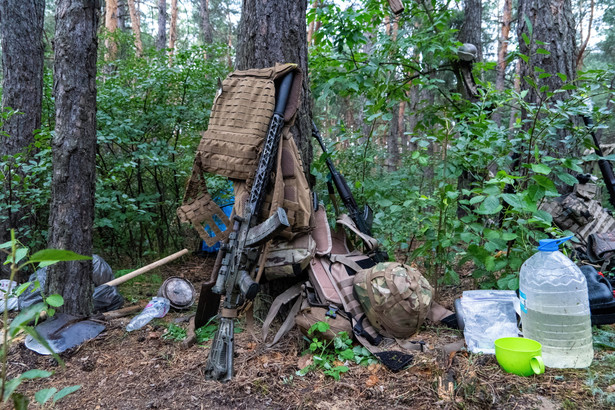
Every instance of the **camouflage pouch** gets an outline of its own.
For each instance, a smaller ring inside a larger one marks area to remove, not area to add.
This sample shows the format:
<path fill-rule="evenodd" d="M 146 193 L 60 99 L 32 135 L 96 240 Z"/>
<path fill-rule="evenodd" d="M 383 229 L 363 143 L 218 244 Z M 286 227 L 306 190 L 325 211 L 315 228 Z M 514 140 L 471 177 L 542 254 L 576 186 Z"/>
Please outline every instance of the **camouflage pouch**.
<path fill-rule="evenodd" d="M 354 289 L 355 297 L 360 303 L 368 319 L 373 326 L 386 336 L 397 338 L 408 338 L 417 332 L 428 315 L 432 303 L 433 289 L 427 280 L 422 276 L 418 270 L 410 266 L 392 262 L 379 263 L 372 268 L 359 271 L 354 278 Z"/>
<path fill-rule="evenodd" d="M 301 275 L 304 270 L 309 264 L 314 254 L 316 246 L 311 234 L 305 234 L 296 237 L 290 241 L 286 241 L 282 239 L 276 239 L 272 241 L 265 261 L 264 274 L 268 280 L 290 277 L 296 277 Z"/>

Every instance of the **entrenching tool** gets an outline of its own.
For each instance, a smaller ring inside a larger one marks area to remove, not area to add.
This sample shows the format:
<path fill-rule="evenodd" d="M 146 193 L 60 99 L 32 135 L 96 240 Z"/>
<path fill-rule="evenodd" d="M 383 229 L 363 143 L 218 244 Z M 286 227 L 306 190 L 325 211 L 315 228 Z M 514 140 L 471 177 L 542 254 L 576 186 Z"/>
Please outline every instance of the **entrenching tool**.
<path fill-rule="evenodd" d="M 41 338 L 45 340 L 54 353 L 60 353 L 68 349 L 76 346 L 99 335 L 105 329 L 105 325 L 100 321 L 93 318 L 82 317 L 78 317 L 62 313 L 58 313 L 55 317 L 46 321 L 35 327 L 35 330 Z M 99 286 L 116 286 L 144 273 L 152 270 L 189 253 L 187 249 L 182 250 L 145 266 L 125 275 L 110 281 Z M 46 355 L 53 354 L 41 342 L 29 335 L 25 338 L 25 346 L 30 349 L 40 354 Z M 104 313 L 102 319 L 108 318 Z"/>

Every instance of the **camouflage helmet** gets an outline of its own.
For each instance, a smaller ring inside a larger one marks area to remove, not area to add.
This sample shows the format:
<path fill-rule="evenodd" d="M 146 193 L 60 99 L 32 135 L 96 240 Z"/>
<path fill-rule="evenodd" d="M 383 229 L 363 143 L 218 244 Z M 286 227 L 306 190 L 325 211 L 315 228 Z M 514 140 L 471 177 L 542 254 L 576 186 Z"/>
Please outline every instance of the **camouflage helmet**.
<path fill-rule="evenodd" d="M 354 277 L 354 289 L 355 297 L 360 303 L 370 323 L 385 336 L 399 338 L 406 338 L 416 333 L 427 316 L 432 303 L 433 289 L 429 283 L 420 273 L 417 269 L 403 264 L 392 262 L 379 263 L 372 268 L 359 271 Z"/>

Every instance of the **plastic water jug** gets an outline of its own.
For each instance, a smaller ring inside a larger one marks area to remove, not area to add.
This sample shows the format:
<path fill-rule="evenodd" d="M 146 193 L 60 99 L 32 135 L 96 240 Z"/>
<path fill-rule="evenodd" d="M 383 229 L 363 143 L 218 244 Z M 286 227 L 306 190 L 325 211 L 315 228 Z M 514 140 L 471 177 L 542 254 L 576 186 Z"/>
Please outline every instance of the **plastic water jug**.
<path fill-rule="evenodd" d="M 520 299 L 522 330 L 525 337 L 536 340 L 542 344 L 542 356 L 546 366 L 556 368 L 584 368 L 591 364 L 593 357 L 593 351 L 588 291 L 585 276 L 571 260 L 558 250 L 558 245 L 572 237 L 557 239 L 540 240 L 537 253 L 524 262 L 520 271 Z"/>

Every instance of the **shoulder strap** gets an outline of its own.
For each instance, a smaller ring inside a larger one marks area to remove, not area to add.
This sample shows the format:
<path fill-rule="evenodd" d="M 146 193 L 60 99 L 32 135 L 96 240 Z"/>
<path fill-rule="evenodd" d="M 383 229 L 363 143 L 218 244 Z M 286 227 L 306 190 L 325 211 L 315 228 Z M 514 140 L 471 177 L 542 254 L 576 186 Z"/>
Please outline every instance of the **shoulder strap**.
<path fill-rule="evenodd" d="M 378 243 L 377 239 L 365 234 L 358 229 L 355 224 L 347 214 L 343 214 L 338 217 L 337 224 L 342 225 L 348 228 L 360 238 L 361 238 L 368 250 L 372 251 L 378 247 Z"/>
<path fill-rule="evenodd" d="M 303 302 L 303 298 L 301 295 L 301 284 L 299 283 L 288 289 L 277 297 L 274 301 L 263 324 L 262 333 L 263 341 L 266 342 L 270 326 L 272 322 L 277 315 L 282 305 L 286 304 L 296 298 L 297 298 L 287 317 L 271 342 L 266 344 L 268 348 L 271 347 L 277 343 L 280 339 L 294 327 L 295 323 L 295 317 L 299 311 Z"/>

